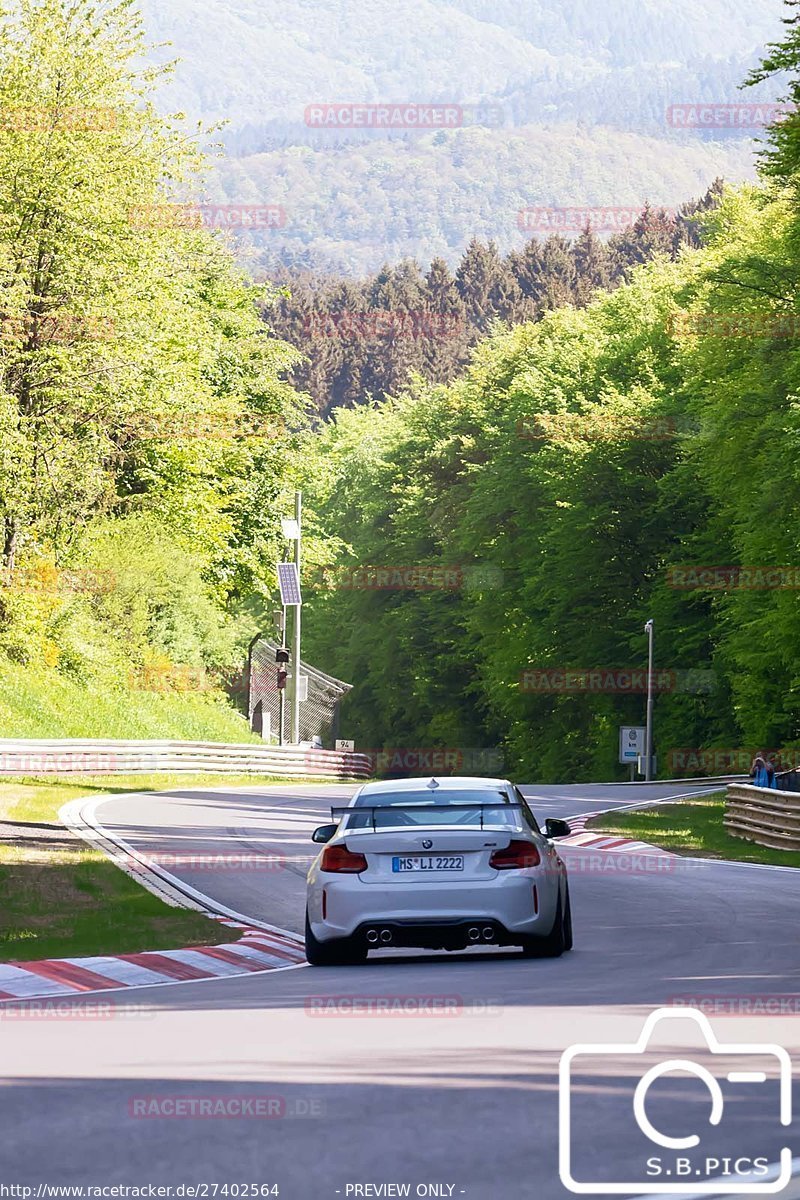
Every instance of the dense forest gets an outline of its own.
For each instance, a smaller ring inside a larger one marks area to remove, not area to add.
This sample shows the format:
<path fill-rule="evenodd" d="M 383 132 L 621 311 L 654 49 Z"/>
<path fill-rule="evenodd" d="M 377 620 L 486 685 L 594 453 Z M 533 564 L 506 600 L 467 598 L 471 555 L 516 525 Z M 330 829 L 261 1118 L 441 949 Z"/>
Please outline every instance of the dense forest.
<path fill-rule="evenodd" d="M 317 572 L 309 622 L 315 655 L 344 677 L 357 681 L 350 708 L 351 730 L 364 746 L 502 746 L 509 767 L 537 779 L 612 778 L 617 771 L 617 725 L 642 723 L 644 697 L 627 679 L 646 665 L 645 619 L 655 618 L 658 668 L 665 682 L 656 700 L 656 737 L 662 775 L 737 766 L 758 743 L 789 753 L 800 738 L 800 683 L 798 676 L 800 518 L 798 347 L 800 121 L 794 116 L 775 127 L 762 161 L 763 183 L 726 191 L 720 205 L 703 216 L 703 243 L 639 266 L 615 291 L 547 312 L 538 321 L 495 331 L 476 346 L 465 374 L 448 385 L 418 379 L 385 402 L 337 413 L 314 443 L 307 484 L 322 548 L 339 539 L 336 559 Z M 800 100 L 798 19 L 790 17 L 787 41 L 767 58 L 763 72 L 791 70 L 790 101 Z M 702 747 L 741 750 L 741 755 L 699 756 Z"/>
<path fill-rule="evenodd" d="M 416 371 L 432 382 L 449 383 L 466 365 L 472 348 L 498 320 L 512 325 L 537 320 L 546 312 L 564 305 L 584 306 L 598 289 L 610 290 L 628 278 L 633 268 L 661 254 L 675 259 L 685 245 L 698 245 L 702 234 L 701 215 L 718 202 L 723 183 L 718 179 L 700 201 L 685 203 L 673 215 L 646 205 L 637 219 L 605 240 L 587 225 L 576 239 L 553 234 L 541 241 L 531 238 L 522 250 L 502 256 L 494 244 L 473 239 L 452 274 L 443 258 L 435 259 L 424 273 L 416 260 L 406 260 L 362 280 L 285 269 L 272 275 L 279 299 L 264 315 L 274 332 L 303 351 L 303 357 L 291 374 L 292 382 L 311 395 L 320 414 L 327 417 L 333 409 L 393 395 Z"/>

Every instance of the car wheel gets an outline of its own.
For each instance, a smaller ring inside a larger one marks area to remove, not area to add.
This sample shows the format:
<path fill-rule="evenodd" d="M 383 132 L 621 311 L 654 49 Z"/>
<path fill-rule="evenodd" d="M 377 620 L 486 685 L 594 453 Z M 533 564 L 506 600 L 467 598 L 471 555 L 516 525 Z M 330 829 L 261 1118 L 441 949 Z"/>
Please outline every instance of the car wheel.
<path fill-rule="evenodd" d="M 352 938 L 342 938 L 334 939 L 328 942 L 321 942 L 315 936 L 311 928 L 308 913 L 306 911 L 305 930 L 305 950 L 308 963 L 313 966 L 350 965 L 365 962 L 367 958 L 367 949 L 365 945 L 361 945 Z"/>
<path fill-rule="evenodd" d="M 523 956 L 531 958 L 558 957 L 567 949 L 567 930 L 562 908 L 560 891 L 552 931 L 545 937 L 527 936 L 522 944 Z"/>
<path fill-rule="evenodd" d="M 564 951 L 570 951 L 573 947 L 573 931 L 571 907 L 571 903 L 568 883 L 565 890 L 566 898 L 566 906 L 564 918 Z"/>

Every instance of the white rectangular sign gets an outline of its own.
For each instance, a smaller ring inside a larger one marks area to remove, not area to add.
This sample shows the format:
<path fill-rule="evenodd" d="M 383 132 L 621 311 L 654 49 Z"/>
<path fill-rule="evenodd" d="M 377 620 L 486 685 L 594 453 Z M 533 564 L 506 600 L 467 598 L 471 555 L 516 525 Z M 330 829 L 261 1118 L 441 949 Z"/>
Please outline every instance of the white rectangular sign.
<path fill-rule="evenodd" d="M 344 739 L 336 739 L 335 744 L 335 750 L 340 751 L 353 752 L 355 749 L 355 745 L 354 740 Z"/>
<path fill-rule="evenodd" d="M 636 763 L 640 755 L 645 754 L 645 727 L 620 727 L 619 734 L 619 763 Z"/>

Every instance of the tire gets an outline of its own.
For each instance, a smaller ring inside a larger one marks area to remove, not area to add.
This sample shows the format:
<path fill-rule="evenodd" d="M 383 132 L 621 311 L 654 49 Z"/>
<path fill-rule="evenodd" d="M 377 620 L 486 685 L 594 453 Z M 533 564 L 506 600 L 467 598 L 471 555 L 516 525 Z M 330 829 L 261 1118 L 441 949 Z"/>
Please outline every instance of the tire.
<path fill-rule="evenodd" d="M 566 886 L 566 908 L 564 918 L 564 952 L 572 950 L 573 946 L 573 929 L 570 897 L 568 883 Z"/>
<path fill-rule="evenodd" d="M 523 956 L 529 958 L 543 958 L 560 957 L 569 947 L 566 942 L 571 938 L 571 918 L 568 898 L 567 902 L 567 920 L 563 916 L 560 890 L 554 922 L 551 932 L 545 937 L 527 936 L 522 944 Z"/>
<path fill-rule="evenodd" d="M 308 963 L 313 966 L 323 966 L 352 965 L 365 962 L 367 958 L 367 947 L 359 944 L 352 938 L 342 938 L 334 939 L 329 942 L 320 942 L 315 936 L 311 928 L 308 913 L 306 911 L 305 928 L 305 950 Z"/>

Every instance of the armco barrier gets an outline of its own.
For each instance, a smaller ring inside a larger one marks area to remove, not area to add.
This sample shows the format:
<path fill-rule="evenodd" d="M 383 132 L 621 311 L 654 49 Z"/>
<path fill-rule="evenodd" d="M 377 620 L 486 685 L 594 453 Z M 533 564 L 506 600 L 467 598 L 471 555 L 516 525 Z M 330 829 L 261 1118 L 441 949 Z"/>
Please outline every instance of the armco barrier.
<path fill-rule="evenodd" d="M 800 793 L 762 788 L 738 783 L 728 785 L 725 806 L 724 827 L 732 835 L 770 848 L 800 851 Z"/>
<path fill-rule="evenodd" d="M 371 777 L 372 771 L 369 757 L 356 753 L 254 744 L 175 741 L 106 741 L 89 739 L 25 740 L 0 739 L 0 776 L 34 776 L 46 774 L 126 774 L 164 772 L 193 772 L 252 773 L 316 778 L 333 780 Z"/>

